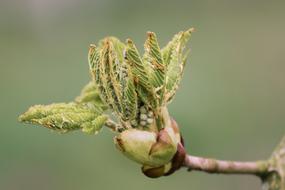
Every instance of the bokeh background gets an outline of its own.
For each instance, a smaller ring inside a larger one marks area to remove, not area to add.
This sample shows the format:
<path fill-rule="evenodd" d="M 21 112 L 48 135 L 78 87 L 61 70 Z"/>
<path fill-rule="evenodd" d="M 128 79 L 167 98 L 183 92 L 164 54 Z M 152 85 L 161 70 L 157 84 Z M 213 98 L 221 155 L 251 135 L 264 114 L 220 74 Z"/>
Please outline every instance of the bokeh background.
<path fill-rule="evenodd" d="M 193 27 L 197 28 L 190 43 L 192 54 L 188 62 L 182 84 L 169 110 L 177 120 L 185 137 L 187 150 L 192 154 L 223 159 L 248 160 L 266 159 L 285 132 L 285 74 L 285 1 L 248 0 L 195 0 L 156 1 L 152 0 L 137 1 L 129 0 L 8 0 L 0 0 L 0 7 L 0 148 L 0 190 L 58 190 L 123 189 L 150 190 L 185 189 L 204 190 L 208 189 L 231 190 L 260 189 L 260 180 L 251 176 L 234 176 L 212 175 L 196 172 L 189 173 L 184 169 L 169 177 L 163 177 L 155 180 L 144 177 L 138 165 L 123 157 L 115 148 L 112 140 L 113 134 L 106 129 L 96 136 L 89 136 L 78 132 L 62 135 L 55 133 L 43 128 L 25 125 L 17 122 L 18 115 L 34 104 L 48 104 L 54 102 L 67 102 L 72 100 L 90 79 L 87 61 L 88 45 L 96 42 L 107 35 L 115 35 L 121 39 L 132 38 L 142 52 L 147 30 L 157 32 L 161 46 L 165 45 L 176 32 Z"/>

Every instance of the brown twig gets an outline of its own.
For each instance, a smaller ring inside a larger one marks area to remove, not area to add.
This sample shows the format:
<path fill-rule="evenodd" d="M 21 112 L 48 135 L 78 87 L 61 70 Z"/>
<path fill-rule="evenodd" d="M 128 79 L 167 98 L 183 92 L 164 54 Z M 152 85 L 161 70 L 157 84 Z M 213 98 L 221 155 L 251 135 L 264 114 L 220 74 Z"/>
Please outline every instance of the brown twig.
<path fill-rule="evenodd" d="M 229 161 L 219 160 L 208 158 L 204 158 L 188 155 L 186 155 L 184 163 L 184 167 L 187 167 L 190 171 L 193 170 L 203 171 L 208 173 L 229 174 L 251 174 L 255 175 L 260 176 L 267 173 L 269 165 L 267 161 L 245 162 Z"/>

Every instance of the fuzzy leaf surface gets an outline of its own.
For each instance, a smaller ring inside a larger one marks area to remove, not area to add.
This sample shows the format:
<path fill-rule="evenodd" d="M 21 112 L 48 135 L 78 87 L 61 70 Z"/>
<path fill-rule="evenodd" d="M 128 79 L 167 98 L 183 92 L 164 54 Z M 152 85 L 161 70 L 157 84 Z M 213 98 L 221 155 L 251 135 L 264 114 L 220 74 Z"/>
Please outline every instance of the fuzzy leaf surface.
<path fill-rule="evenodd" d="M 86 131 L 86 129 L 92 128 L 92 132 L 98 132 L 102 128 L 108 117 L 107 115 L 103 115 L 100 113 L 92 106 L 74 103 L 56 103 L 58 104 L 42 105 L 36 105 L 29 108 L 28 111 L 23 114 L 19 117 L 19 121 L 26 123 L 39 125 L 53 130 L 58 131 L 63 133 L 76 130 L 81 130 Z"/>

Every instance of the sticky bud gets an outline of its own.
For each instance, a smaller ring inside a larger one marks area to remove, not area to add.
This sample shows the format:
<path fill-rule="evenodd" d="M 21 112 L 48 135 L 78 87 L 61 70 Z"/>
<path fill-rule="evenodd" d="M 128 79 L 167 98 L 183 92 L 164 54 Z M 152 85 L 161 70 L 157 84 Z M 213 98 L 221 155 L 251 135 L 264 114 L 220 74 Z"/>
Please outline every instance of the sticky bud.
<path fill-rule="evenodd" d="M 159 167 L 168 163 L 172 159 L 175 154 L 177 150 L 177 144 L 178 142 L 174 133 L 173 129 L 164 128 L 158 133 L 150 131 L 145 131 L 137 129 L 131 129 L 124 131 L 118 135 L 115 139 L 115 143 L 118 149 L 125 155 L 130 159 L 138 163 L 152 167 Z"/>
<path fill-rule="evenodd" d="M 174 172 L 181 167 L 185 158 L 185 151 L 181 139 L 177 125 L 174 120 L 171 120 L 170 126 L 165 127 L 158 132 L 142 130 L 138 129 L 129 129 L 124 131 L 115 137 L 115 143 L 117 148 L 126 156 L 130 159 L 142 165 L 142 172 L 147 176 L 153 178 L 159 177 L 165 175 L 169 175 Z"/>

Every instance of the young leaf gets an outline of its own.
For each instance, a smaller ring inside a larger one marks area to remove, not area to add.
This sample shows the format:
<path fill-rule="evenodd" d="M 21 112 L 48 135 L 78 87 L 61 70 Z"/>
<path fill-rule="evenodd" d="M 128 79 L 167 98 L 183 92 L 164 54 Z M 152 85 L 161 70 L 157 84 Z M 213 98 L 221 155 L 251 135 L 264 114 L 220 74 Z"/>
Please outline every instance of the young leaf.
<path fill-rule="evenodd" d="M 150 69 L 147 64 L 144 63 L 140 57 L 139 53 L 132 40 L 128 39 L 126 43 L 127 43 L 125 54 L 125 59 L 127 64 L 130 66 L 132 74 L 134 78 L 136 89 L 140 98 L 143 102 L 145 104 L 149 106 L 156 106 L 156 101 L 157 101 L 154 93 L 154 89 L 150 83 L 150 79 L 149 70 Z"/>
<path fill-rule="evenodd" d="M 122 120 L 126 121 L 127 120 L 131 120 L 135 118 L 137 113 L 137 95 L 134 83 L 134 79 L 131 70 L 130 66 L 125 62 L 124 57 L 125 45 L 117 39 L 113 37 L 108 38 L 109 42 L 109 61 L 110 73 L 112 84 L 115 90 L 115 92 L 118 98 L 121 109 L 119 114 Z"/>
<path fill-rule="evenodd" d="M 99 47 L 94 50 L 90 51 L 89 55 L 90 67 L 100 94 L 104 102 L 108 103 L 109 107 L 124 121 L 133 119 L 136 115 L 137 111 L 137 95 L 135 90 L 134 81 L 130 68 L 124 61 L 123 54 L 124 48 L 125 50 L 125 45 L 116 38 L 112 37 L 108 37 L 99 43 Z"/>
<path fill-rule="evenodd" d="M 184 51 L 187 42 L 190 38 L 193 31 L 193 28 L 190 29 L 186 31 L 182 31 L 175 35 L 173 38 L 162 51 L 163 58 L 166 65 L 167 65 L 166 78 L 166 91 L 165 102 L 170 102 L 177 90 L 182 77 L 185 64 L 186 60 L 187 54 L 183 54 L 183 49 Z"/>
<path fill-rule="evenodd" d="M 91 120 L 91 125 L 88 123 L 84 123 L 82 126 L 82 131 L 88 134 L 97 134 L 102 127 L 106 122 L 108 118 L 106 115 L 100 115 L 97 117 L 92 121 Z"/>
<path fill-rule="evenodd" d="M 111 104 L 108 102 L 108 98 L 107 93 L 103 85 L 103 83 L 100 77 L 101 73 L 100 68 L 100 59 L 101 61 L 99 49 L 93 44 L 91 44 L 89 49 L 88 58 L 89 65 L 92 76 L 95 83 L 98 88 L 99 94 L 103 102 L 111 108 L 112 108 Z M 99 48 L 103 46 L 101 45 L 100 45 Z"/>
<path fill-rule="evenodd" d="M 138 101 L 137 94 L 135 90 L 135 86 L 133 80 L 133 76 L 131 72 L 129 67 L 126 65 L 125 64 L 125 69 L 127 74 L 126 76 L 122 76 L 121 81 L 120 79 L 122 89 L 123 89 L 122 93 L 123 97 L 123 102 L 124 116 L 123 120 L 132 120 L 136 117 L 138 110 Z"/>
<path fill-rule="evenodd" d="M 150 82 L 153 86 L 155 90 L 156 95 L 156 99 L 158 100 L 159 105 L 162 104 L 163 99 L 165 90 L 165 82 L 166 66 L 164 63 L 162 55 L 158 44 L 156 35 L 152 32 L 148 32 L 147 35 L 147 39 L 145 43 L 145 48 L 144 61 L 146 61 L 146 65 L 147 64 L 151 65 L 152 70 L 150 72 Z"/>
<path fill-rule="evenodd" d="M 108 116 L 99 114 L 96 109 L 87 105 L 80 104 L 74 103 L 56 103 L 58 104 L 42 105 L 36 105 L 29 108 L 28 111 L 23 114 L 19 117 L 19 121 L 26 123 L 40 125 L 47 128 L 64 133 L 67 132 L 82 129 L 86 130 L 86 128 L 92 128 L 92 131 L 97 132 L 101 129 L 108 117 Z M 98 122 L 98 116 L 101 119 Z"/>

